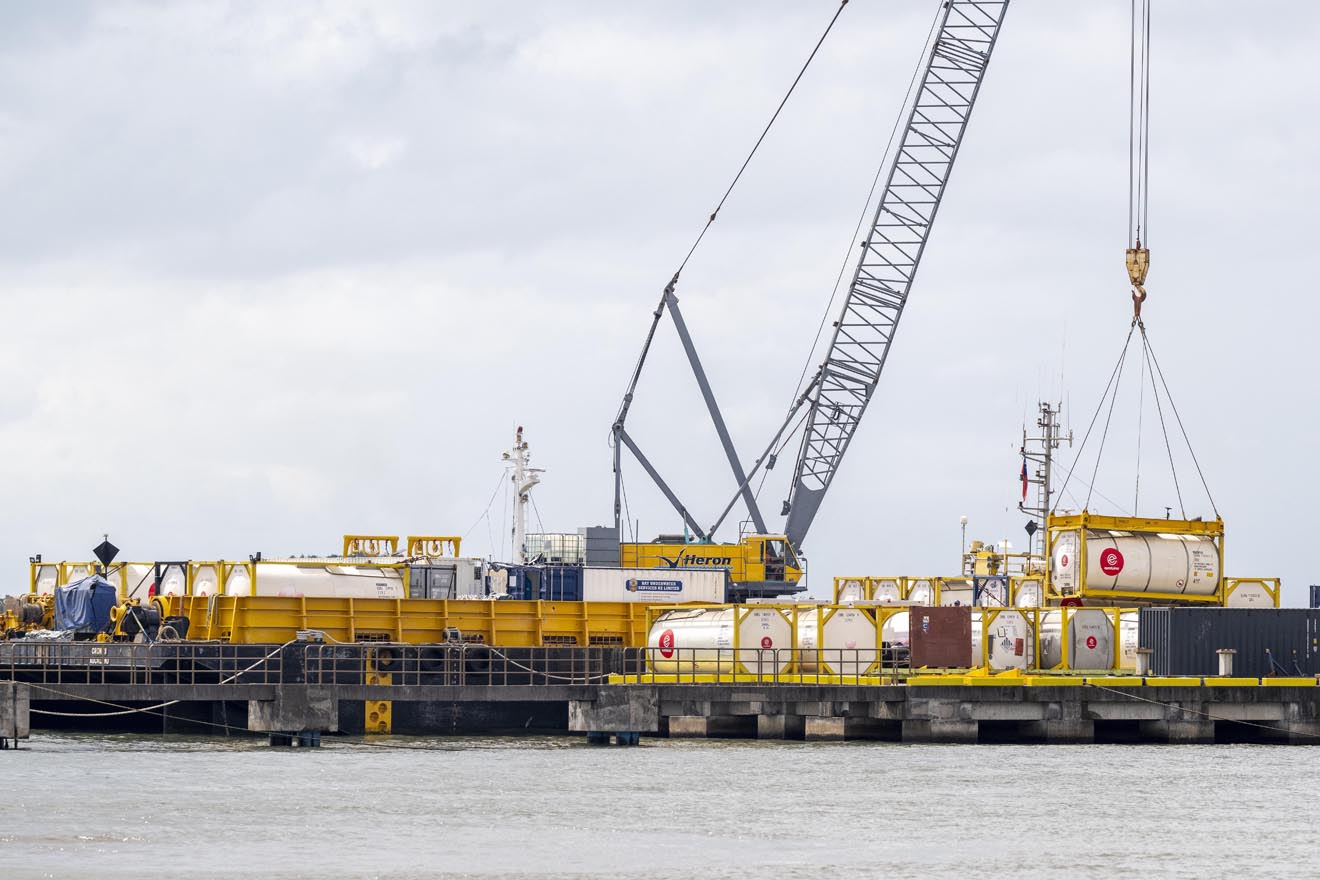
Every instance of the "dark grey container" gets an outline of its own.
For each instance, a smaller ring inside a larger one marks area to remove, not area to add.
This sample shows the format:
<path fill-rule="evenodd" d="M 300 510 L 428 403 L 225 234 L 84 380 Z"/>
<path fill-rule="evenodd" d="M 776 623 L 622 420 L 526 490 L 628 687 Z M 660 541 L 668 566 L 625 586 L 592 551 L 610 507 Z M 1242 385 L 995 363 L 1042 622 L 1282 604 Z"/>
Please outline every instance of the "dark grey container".
<path fill-rule="evenodd" d="M 1219 649 L 1235 649 L 1233 675 L 1244 677 L 1285 676 L 1312 676 L 1320 673 L 1320 609 L 1261 609 L 1179 608 L 1159 607 L 1141 609 L 1139 617 L 1139 645 L 1151 649 L 1151 673 L 1157 675 L 1213 676 L 1219 673 Z"/>

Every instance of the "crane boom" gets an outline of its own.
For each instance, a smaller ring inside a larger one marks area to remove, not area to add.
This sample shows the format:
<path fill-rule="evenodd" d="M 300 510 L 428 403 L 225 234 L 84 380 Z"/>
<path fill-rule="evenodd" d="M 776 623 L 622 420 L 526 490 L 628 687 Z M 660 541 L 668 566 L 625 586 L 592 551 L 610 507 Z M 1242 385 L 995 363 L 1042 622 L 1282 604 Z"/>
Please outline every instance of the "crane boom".
<path fill-rule="evenodd" d="M 785 532 L 793 546 L 800 547 L 872 397 L 887 356 L 996 41 L 1009 0 L 945 0 L 923 60 L 921 72 L 886 179 L 886 183 L 823 362 L 808 389 L 810 405 L 794 476 L 783 512 L 787 517 Z"/>

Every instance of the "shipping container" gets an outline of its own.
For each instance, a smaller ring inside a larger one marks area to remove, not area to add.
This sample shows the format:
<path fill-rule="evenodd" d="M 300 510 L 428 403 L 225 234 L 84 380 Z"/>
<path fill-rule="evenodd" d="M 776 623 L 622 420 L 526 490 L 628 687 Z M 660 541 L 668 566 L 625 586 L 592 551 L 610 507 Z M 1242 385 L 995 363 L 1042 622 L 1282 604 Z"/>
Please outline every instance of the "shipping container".
<path fill-rule="evenodd" d="M 936 668 L 967 668 L 973 666 L 972 635 L 972 617 L 970 607 L 926 607 L 912 608 L 909 614 L 909 631 L 911 666 L 914 670 L 923 667 Z"/>
<path fill-rule="evenodd" d="M 1240 608 L 1235 609 L 1154 607 L 1140 609 L 1139 640 L 1142 647 L 1151 649 L 1151 673 L 1158 675 L 1214 676 L 1219 672 L 1218 650 L 1229 649 L 1237 651 L 1233 659 L 1234 675 L 1246 677 L 1284 676 L 1311 676 L 1320 674 L 1320 610 L 1298 609 Z"/>
<path fill-rule="evenodd" d="M 529 565 L 520 566 L 510 565 L 498 567 L 499 578 L 492 572 L 492 581 L 503 581 L 503 591 L 496 588 L 493 592 L 505 592 L 510 599 L 529 601 L 582 601 L 582 570 L 581 566 Z"/>
<path fill-rule="evenodd" d="M 727 568 L 606 568 L 588 567 L 583 570 L 582 594 L 585 601 L 634 602 L 650 604 L 677 603 L 726 603 L 730 581 Z"/>

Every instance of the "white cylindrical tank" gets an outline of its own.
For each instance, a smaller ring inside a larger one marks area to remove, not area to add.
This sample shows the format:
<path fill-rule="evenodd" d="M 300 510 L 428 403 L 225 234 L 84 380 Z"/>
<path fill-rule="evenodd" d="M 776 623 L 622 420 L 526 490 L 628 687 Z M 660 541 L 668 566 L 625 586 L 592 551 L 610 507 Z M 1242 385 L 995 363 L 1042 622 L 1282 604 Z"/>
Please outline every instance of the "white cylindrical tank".
<path fill-rule="evenodd" d="M 815 607 L 799 609 L 797 616 L 797 652 L 800 672 L 826 672 L 847 676 L 864 675 L 877 660 L 875 621 L 862 610 L 851 608 L 836 609 L 826 612 L 823 625 L 821 608 Z"/>
<path fill-rule="evenodd" d="M 1076 609 L 1069 612 L 1066 634 L 1063 625 L 1064 610 L 1058 609 L 1041 612 L 1040 634 L 1041 644 L 1041 667 L 1045 669 L 1065 668 L 1071 670 L 1109 670 L 1113 668 L 1115 651 L 1113 621 L 1108 613 L 1100 609 Z M 1066 638 L 1068 646 L 1068 660 L 1064 666 L 1063 647 Z"/>
<path fill-rule="evenodd" d="M 59 566 L 54 564 L 39 564 L 36 571 L 36 592 L 40 595 L 53 595 L 59 583 Z"/>
<path fill-rule="evenodd" d="M 935 589 L 932 580 L 928 578 L 914 578 L 909 580 L 907 600 L 914 605 L 922 605 L 931 606 L 935 605 Z"/>
<path fill-rule="evenodd" d="M 939 592 L 939 605 L 944 606 L 971 606 L 973 602 L 973 585 L 969 579 L 961 578 L 949 578 L 942 581 Z"/>
<path fill-rule="evenodd" d="M 903 598 L 899 578 L 876 578 L 871 580 L 871 599 L 877 602 L 886 603 L 899 602 Z"/>
<path fill-rule="evenodd" d="M 186 572 L 181 565 L 169 565 L 163 567 L 160 580 L 157 586 L 157 595 L 172 595 L 181 596 L 186 593 Z"/>
<path fill-rule="evenodd" d="M 1020 608 L 1038 608 L 1042 606 L 1043 600 L 1043 585 L 1040 579 L 1032 578 L 1020 580 L 1017 586 L 1013 604 Z"/>
<path fill-rule="evenodd" d="M 148 593 L 155 579 L 155 566 L 147 563 L 130 563 L 123 566 L 122 577 L 122 595 L 131 596 L 145 601 Z"/>
<path fill-rule="evenodd" d="M 980 666 L 983 661 L 981 656 L 983 631 L 987 640 L 989 668 L 994 670 L 1029 669 L 1034 667 L 1034 639 L 1032 623 L 1027 612 L 1015 610 L 1001 610 L 987 623 L 990 613 L 972 610 L 972 633 L 973 663 Z"/>
<path fill-rule="evenodd" d="M 255 586 L 247 565 L 236 565 L 231 568 L 225 583 L 225 594 L 237 596 L 292 596 L 314 598 L 406 598 L 402 575 L 398 568 L 351 565 L 308 565 L 268 562 L 255 563 Z M 200 595 L 198 580 L 199 568 L 194 571 L 193 595 Z"/>
<path fill-rule="evenodd" d="M 1065 591 L 1084 593 L 1088 590 L 1118 591 L 1136 594 L 1149 593 L 1180 594 L 1202 596 L 1214 594 L 1220 580 L 1218 546 L 1207 536 L 1097 530 L 1089 531 L 1086 537 L 1086 582 L 1082 590 L 1077 590 L 1080 535 L 1076 530 L 1061 532 L 1055 536 L 1052 553 L 1052 576 L 1056 585 Z"/>
<path fill-rule="evenodd" d="M 793 660 L 793 626 L 783 614 L 772 608 L 687 608 L 664 613 L 653 624 L 648 634 L 648 664 L 652 671 L 664 674 L 702 674 L 740 672 L 765 675 L 785 672 Z M 737 648 L 735 652 L 735 629 L 737 633 Z"/>
<path fill-rule="evenodd" d="M 207 596 L 218 595 L 222 590 L 223 584 L 217 564 L 207 563 L 195 565 L 192 571 L 191 593 L 195 596 Z"/>
<path fill-rule="evenodd" d="M 1225 607 L 1261 607 L 1270 608 L 1275 607 L 1275 600 L 1270 590 L 1263 583 L 1256 581 L 1241 581 L 1232 585 L 1226 600 Z"/>
<path fill-rule="evenodd" d="M 864 578 L 845 578 L 840 581 L 836 597 L 837 602 L 842 603 L 859 601 L 865 599 Z"/>
<path fill-rule="evenodd" d="M 662 674 L 699 674 L 732 673 L 734 669 L 733 649 L 735 621 L 735 608 L 695 608 L 663 613 L 657 618 L 648 634 L 648 666 L 651 671 Z"/>

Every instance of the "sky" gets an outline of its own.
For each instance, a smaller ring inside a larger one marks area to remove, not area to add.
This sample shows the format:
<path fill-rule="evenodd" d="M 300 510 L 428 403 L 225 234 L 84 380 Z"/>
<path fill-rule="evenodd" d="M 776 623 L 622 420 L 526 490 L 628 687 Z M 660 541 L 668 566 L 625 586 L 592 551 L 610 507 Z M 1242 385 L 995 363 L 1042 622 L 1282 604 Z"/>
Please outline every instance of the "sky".
<path fill-rule="evenodd" d="M 5 4 L 0 24 L 0 593 L 25 591 L 28 556 L 84 560 L 106 532 L 129 559 L 206 559 L 335 552 L 343 533 L 464 535 L 464 554 L 509 558 L 509 491 L 501 455 L 522 425 L 544 479 L 534 493 L 533 530 L 567 531 L 612 520 L 610 427 L 660 293 L 837 6 L 834 2 L 443 3 L 107 3 Z M 1025 546 L 1017 448 L 1039 399 L 1059 400 L 1076 442 L 1061 449 L 1062 469 L 1079 462 L 1060 507 L 1160 516 L 1179 505 L 1151 395 L 1130 360 L 1088 500 L 1100 427 L 1078 453 L 1127 334 L 1132 313 L 1126 276 L 1128 4 L 1017 0 L 1009 14 L 877 394 L 806 542 L 812 595 L 828 596 L 833 575 L 955 575 L 966 515 L 969 538 Z M 1311 519 L 1320 392 L 1313 377 L 1319 257 L 1312 242 L 1320 9 L 1297 3 L 1160 0 L 1154 16 L 1148 332 L 1214 501 L 1209 502 L 1171 419 L 1174 460 L 1187 516 L 1224 516 L 1228 575 L 1283 578 L 1285 604 L 1300 605 L 1319 575 Z M 852 0 L 687 269 L 677 293 L 736 443 L 749 461 L 777 429 L 811 352 L 840 271 L 855 257 L 854 232 L 937 5 L 929 0 Z M 628 426 L 699 519 L 712 522 L 735 488 L 671 326 L 662 324 Z M 629 514 L 645 539 L 681 526 L 636 465 L 626 469 Z M 777 513 L 796 445 L 762 488 L 761 506 Z"/>

